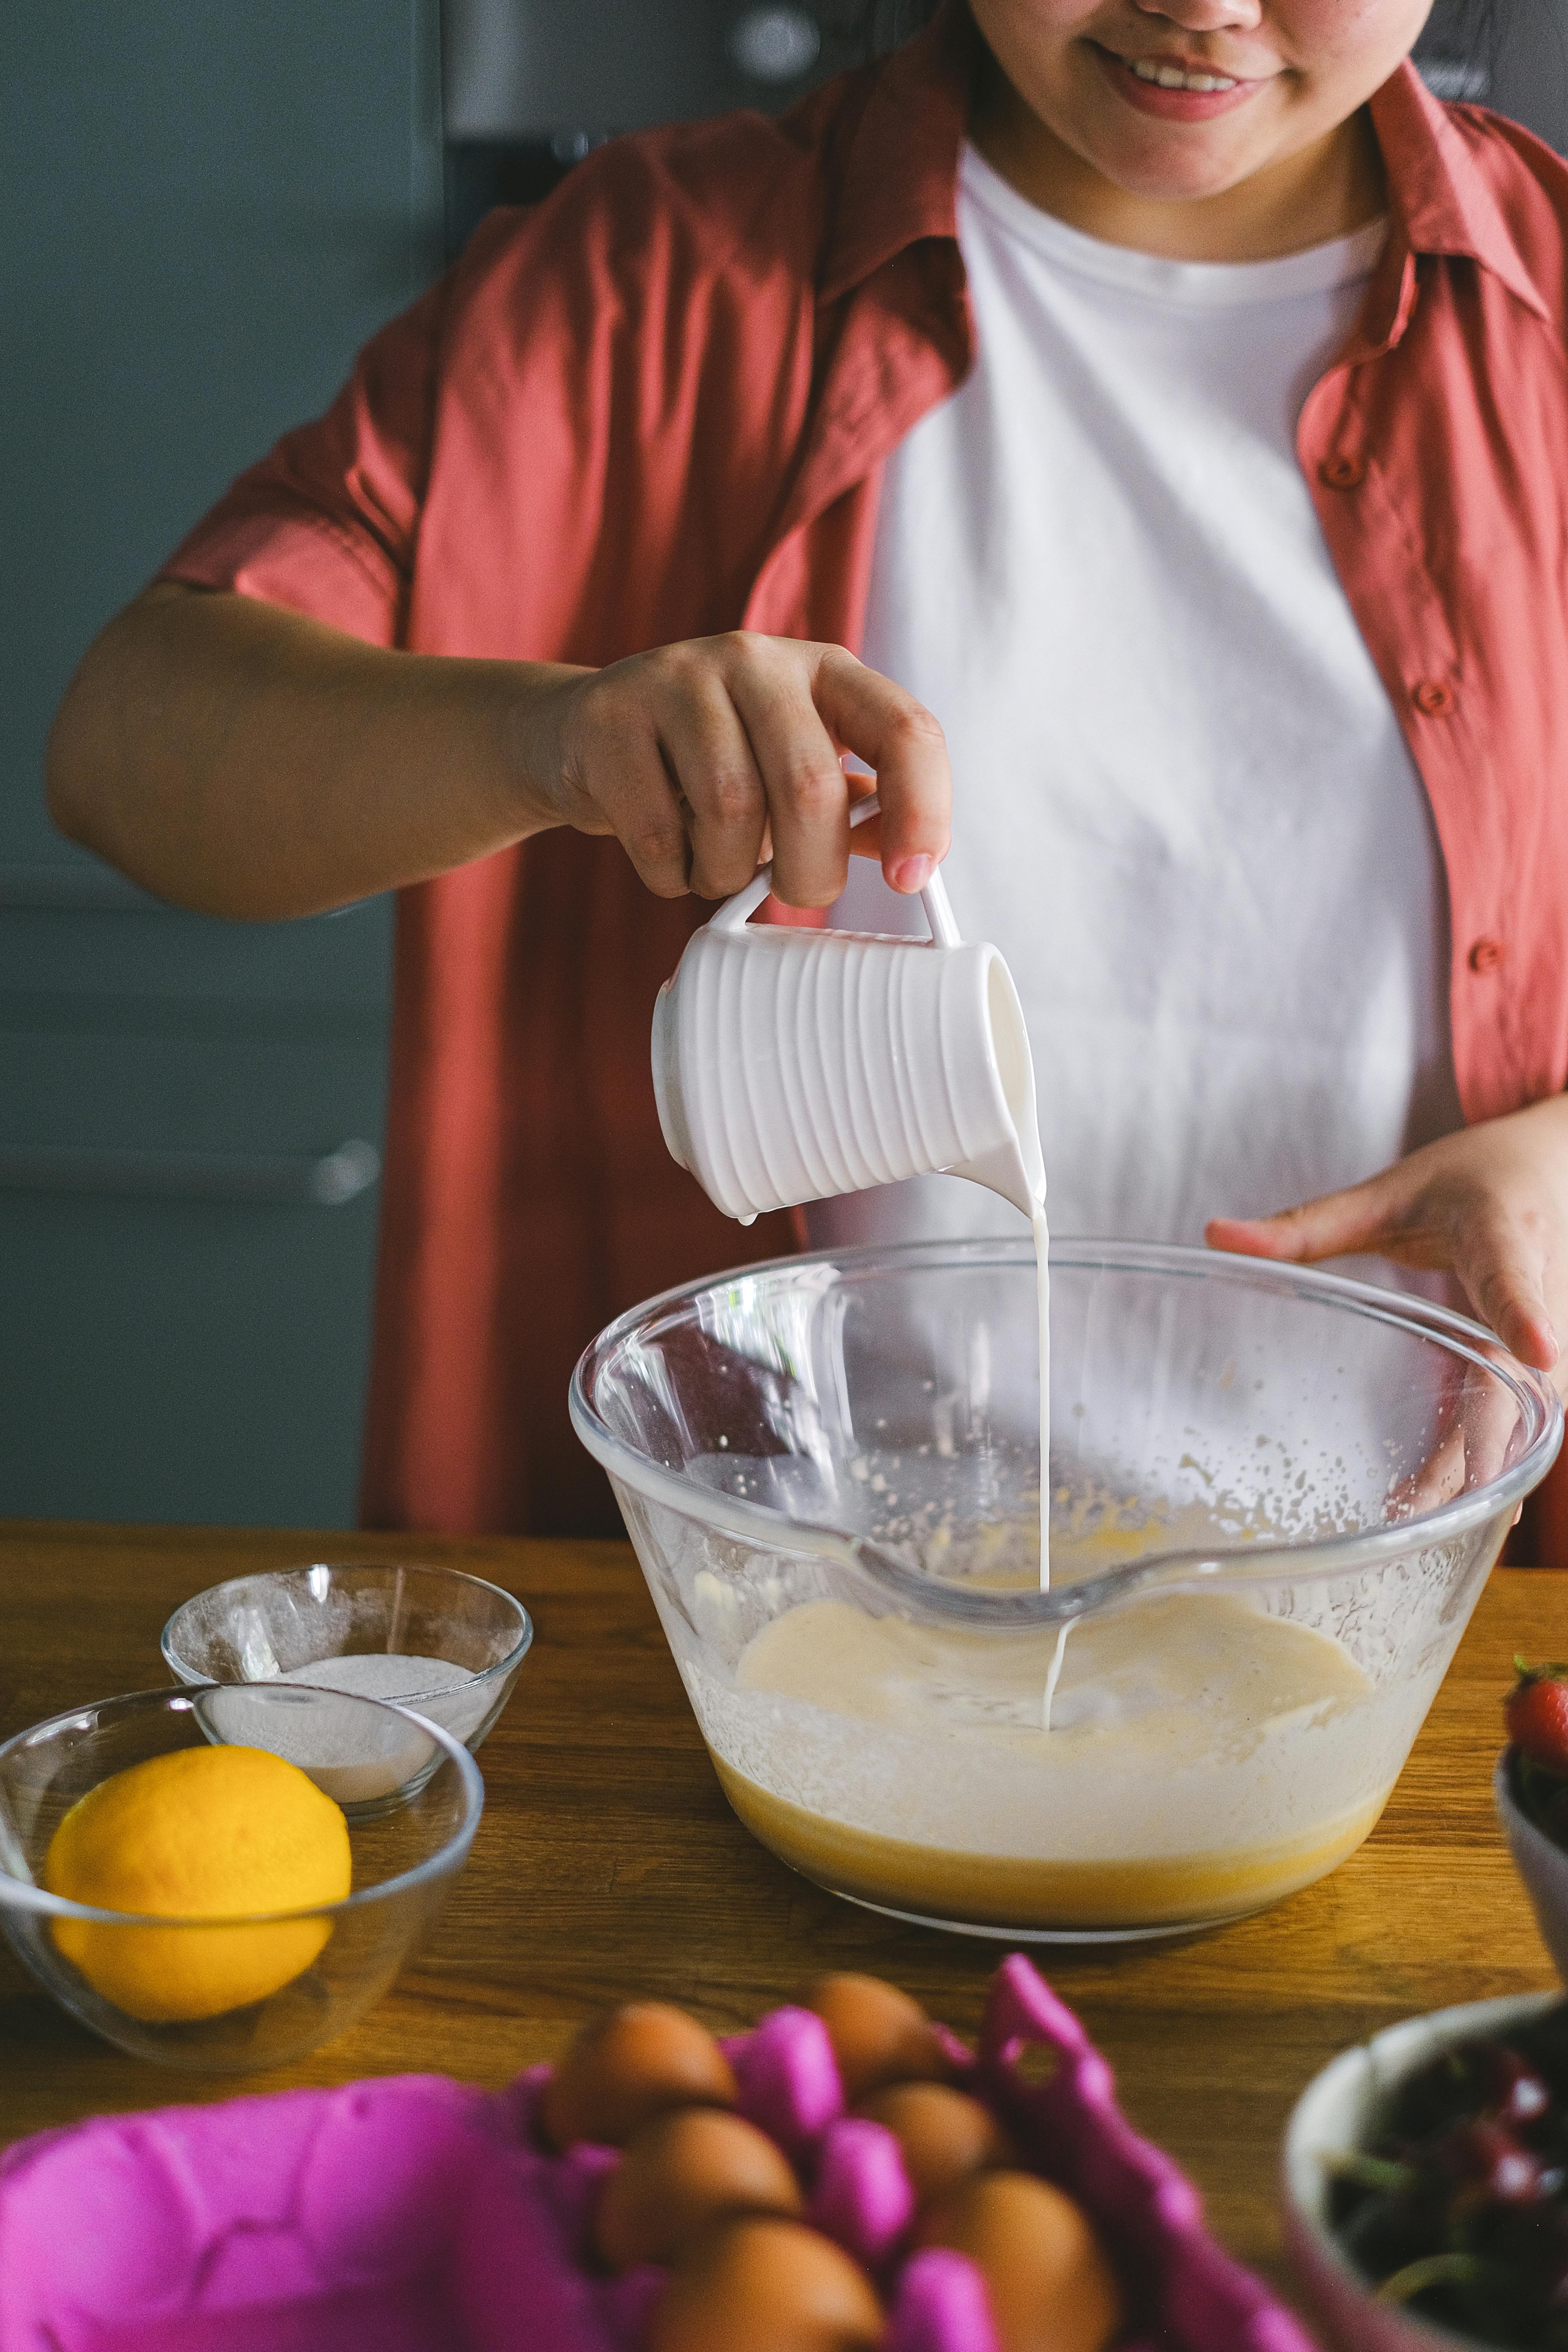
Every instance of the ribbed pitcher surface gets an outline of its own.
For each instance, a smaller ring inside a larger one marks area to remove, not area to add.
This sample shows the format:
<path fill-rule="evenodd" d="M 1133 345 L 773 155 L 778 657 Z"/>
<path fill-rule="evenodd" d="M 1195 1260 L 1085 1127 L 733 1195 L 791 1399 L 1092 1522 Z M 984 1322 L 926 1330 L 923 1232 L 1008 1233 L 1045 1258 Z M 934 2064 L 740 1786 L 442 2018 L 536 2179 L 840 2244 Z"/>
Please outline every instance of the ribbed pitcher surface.
<path fill-rule="evenodd" d="M 767 869 L 689 940 L 676 975 L 661 990 L 653 1022 L 653 1072 L 661 1125 L 668 1149 L 724 1213 L 747 1222 L 760 1213 L 944 1171 L 968 1175 L 1003 1192 L 1026 1213 L 1041 1186 L 1032 1072 L 1021 1008 L 1004 960 L 991 944 L 961 942 L 938 881 L 924 895 L 931 941 L 858 933 L 746 925 L 768 888 Z"/>

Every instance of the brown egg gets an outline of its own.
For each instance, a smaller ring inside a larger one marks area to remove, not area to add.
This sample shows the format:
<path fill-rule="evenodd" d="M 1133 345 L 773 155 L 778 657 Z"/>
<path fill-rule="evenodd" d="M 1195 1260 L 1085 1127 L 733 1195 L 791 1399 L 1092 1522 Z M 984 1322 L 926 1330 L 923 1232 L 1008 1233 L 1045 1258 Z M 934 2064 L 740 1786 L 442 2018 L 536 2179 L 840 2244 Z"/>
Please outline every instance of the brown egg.
<path fill-rule="evenodd" d="M 855 2113 L 881 2125 L 897 2138 L 917 2203 L 922 2206 L 942 2196 L 972 2174 L 1016 2163 L 1016 2151 L 1008 2134 L 980 2101 L 946 2085 L 930 2082 L 909 2082 L 881 2087 L 858 2102 Z"/>
<path fill-rule="evenodd" d="M 546 2086 L 537 2112 L 546 2137 L 559 2150 L 580 2139 L 622 2145 L 646 2122 L 667 2110 L 685 2105 L 731 2106 L 737 2095 L 733 2074 L 712 2036 L 683 2011 L 667 2004 L 644 2002 L 614 2009 L 584 2029 Z"/>
<path fill-rule="evenodd" d="M 802 1993 L 802 2002 L 823 2018 L 837 2058 L 847 2100 L 852 2105 L 866 2093 L 885 2084 L 913 2079 L 944 2080 L 950 2070 L 931 2021 L 920 2004 L 896 1988 L 870 1976 L 844 1973 L 819 1976 Z"/>
<path fill-rule="evenodd" d="M 627 2145 L 622 2162 L 604 2183 L 594 2224 L 594 2247 L 604 2261 L 617 2270 L 643 2261 L 670 2264 L 704 2232 L 724 2218 L 745 2213 L 771 2213 L 793 2218 L 803 2210 L 803 2200 L 794 2172 L 780 2149 L 766 2135 L 739 2116 L 711 2108 L 689 2107 L 661 2116 L 639 2129 Z"/>
<path fill-rule="evenodd" d="M 984 2277 L 1001 2352 L 1102 2352 L 1124 2325 L 1124 2309 L 1113 2273 L 1087 2219 L 1071 2199 L 1047 2182 L 1022 2172 L 1003 2171 L 973 2176 L 921 2214 L 915 2236 L 921 2246 L 946 2246 L 971 2258 Z"/>
<path fill-rule="evenodd" d="M 881 2341 L 883 2316 L 878 2297 L 860 2266 L 826 2237 L 794 2221 L 753 2218 L 729 2222 L 699 2242 L 689 2258 L 675 2270 L 652 2317 L 646 2352 L 871 2352 Z"/>

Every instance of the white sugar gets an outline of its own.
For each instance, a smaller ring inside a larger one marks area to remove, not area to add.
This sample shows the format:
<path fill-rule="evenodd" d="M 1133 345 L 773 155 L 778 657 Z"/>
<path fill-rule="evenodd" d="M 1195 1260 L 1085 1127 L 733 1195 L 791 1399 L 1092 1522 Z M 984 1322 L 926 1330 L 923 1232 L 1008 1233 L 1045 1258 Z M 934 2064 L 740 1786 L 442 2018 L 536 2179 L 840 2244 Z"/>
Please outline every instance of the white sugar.
<path fill-rule="evenodd" d="M 390 1653 L 374 1653 L 330 1657 L 282 1672 L 268 1679 L 311 1685 L 352 1695 L 404 1704 L 426 1696 L 453 1690 L 474 1679 L 471 1670 L 447 1660 Z"/>
<path fill-rule="evenodd" d="M 366 1698 L 410 1706 L 461 1741 L 478 1729 L 495 1697 L 491 1684 L 469 1696 L 474 1672 L 449 1660 L 385 1652 L 326 1657 L 246 1685 L 229 1685 L 208 1699 L 223 1737 L 268 1748 L 309 1771 L 327 1793 L 344 1803 L 363 1802 L 393 1793 L 429 1765 L 432 1743 L 414 1725 L 393 1714 L 375 1714 L 359 1703 Z M 284 1684 L 342 1696 L 295 1709 L 277 1705 L 257 1706 L 252 1697 Z"/>

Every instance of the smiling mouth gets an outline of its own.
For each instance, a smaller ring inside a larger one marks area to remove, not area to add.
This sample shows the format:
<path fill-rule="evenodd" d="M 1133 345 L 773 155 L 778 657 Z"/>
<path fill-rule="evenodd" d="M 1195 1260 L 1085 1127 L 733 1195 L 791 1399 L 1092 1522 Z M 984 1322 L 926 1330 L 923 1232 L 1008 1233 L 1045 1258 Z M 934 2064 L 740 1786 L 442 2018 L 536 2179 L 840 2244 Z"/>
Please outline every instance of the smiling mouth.
<path fill-rule="evenodd" d="M 1238 88 L 1241 78 L 1224 75 L 1206 68 L 1185 68 L 1170 59 L 1150 58 L 1120 59 L 1142 82 L 1168 89 L 1182 89 L 1198 92 L 1222 92 Z"/>

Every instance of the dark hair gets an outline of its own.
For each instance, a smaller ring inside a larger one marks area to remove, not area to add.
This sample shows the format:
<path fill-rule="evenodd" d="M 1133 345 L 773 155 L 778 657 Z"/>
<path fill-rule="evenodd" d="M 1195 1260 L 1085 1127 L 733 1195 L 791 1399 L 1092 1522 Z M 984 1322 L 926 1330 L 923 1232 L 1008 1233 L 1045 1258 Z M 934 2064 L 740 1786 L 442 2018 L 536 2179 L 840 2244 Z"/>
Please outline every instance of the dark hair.
<path fill-rule="evenodd" d="M 935 13 L 940 0 L 841 0 L 841 5 L 815 11 L 829 34 L 837 34 L 843 43 L 867 61 L 900 47 L 923 26 Z"/>
<path fill-rule="evenodd" d="M 1495 79 L 1504 29 L 1502 13 L 1496 0 L 1438 0 L 1415 46 L 1414 59 L 1434 95 L 1445 100 L 1485 100 Z"/>

